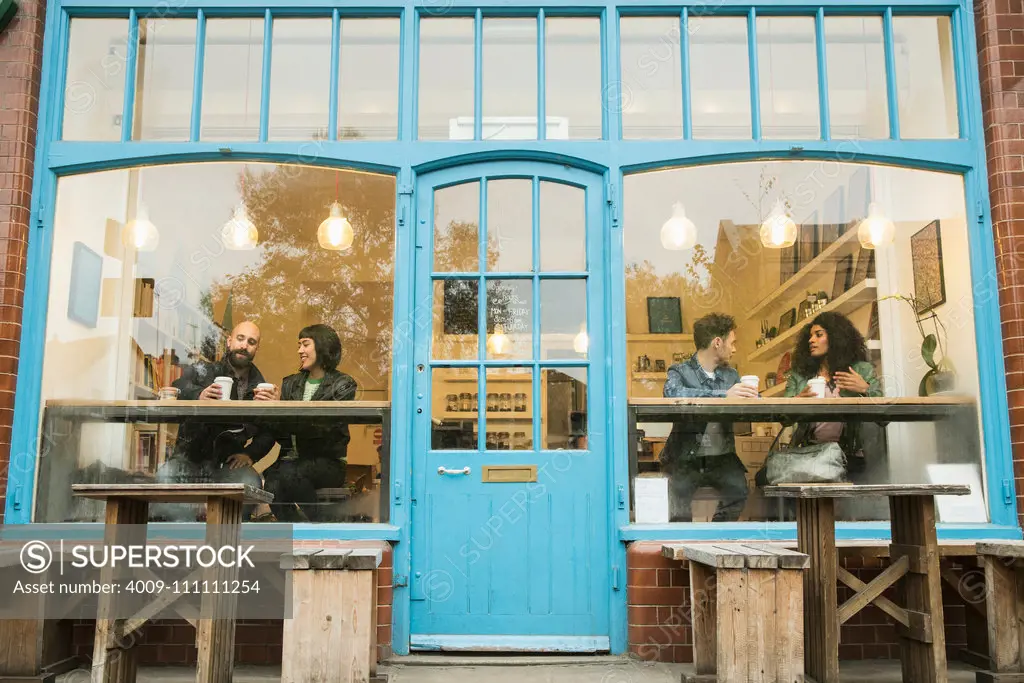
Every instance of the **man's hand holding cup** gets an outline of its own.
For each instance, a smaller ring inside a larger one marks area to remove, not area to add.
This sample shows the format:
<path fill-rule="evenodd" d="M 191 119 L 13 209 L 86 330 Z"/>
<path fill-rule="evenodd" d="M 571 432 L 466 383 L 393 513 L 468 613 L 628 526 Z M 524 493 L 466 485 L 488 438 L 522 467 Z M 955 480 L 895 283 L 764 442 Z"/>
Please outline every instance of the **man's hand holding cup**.
<path fill-rule="evenodd" d="M 748 384 L 738 383 L 728 389 L 726 393 L 726 398 L 741 399 L 758 399 L 758 390 Z"/>
<path fill-rule="evenodd" d="M 214 383 L 203 389 L 199 396 L 199 400 L 221 400 L 223 397 L 223 390 L 220 384 Z"/>

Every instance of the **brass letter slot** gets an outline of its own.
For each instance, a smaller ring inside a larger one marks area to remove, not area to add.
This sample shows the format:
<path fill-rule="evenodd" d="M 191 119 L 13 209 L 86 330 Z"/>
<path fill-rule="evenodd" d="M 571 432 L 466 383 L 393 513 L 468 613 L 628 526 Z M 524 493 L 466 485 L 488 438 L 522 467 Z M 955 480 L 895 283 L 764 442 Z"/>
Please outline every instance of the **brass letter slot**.
<path fill-rule="evenodd" d="M 482 481 L 486 483 L 537 482 L 537 465 L 493 465 L 489 466 L 485 465 L 482 469 Z"/>

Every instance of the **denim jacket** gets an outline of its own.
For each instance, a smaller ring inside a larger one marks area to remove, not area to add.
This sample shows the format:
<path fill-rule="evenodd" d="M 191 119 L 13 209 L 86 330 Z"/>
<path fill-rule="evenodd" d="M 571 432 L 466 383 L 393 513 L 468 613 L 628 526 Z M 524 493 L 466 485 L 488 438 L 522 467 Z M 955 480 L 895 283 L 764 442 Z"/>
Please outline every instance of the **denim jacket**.
<path fill-rule="evenodd" d="M 733 424 L 729 422 L 712 422 L 708 423 L 675 423 L 662 455 L 662 461 L 667 464 L 681 457 L 700 456 L 704 457 L 724 455 L 735 451 Z M 666 398 L 724 398 L 728 389 L 741 381 L 737 370 L 731 367 L 717 367 L 712 378 L 707 375 L 694 354 L 688 361 L 670 366 L 663 393 Z"/>

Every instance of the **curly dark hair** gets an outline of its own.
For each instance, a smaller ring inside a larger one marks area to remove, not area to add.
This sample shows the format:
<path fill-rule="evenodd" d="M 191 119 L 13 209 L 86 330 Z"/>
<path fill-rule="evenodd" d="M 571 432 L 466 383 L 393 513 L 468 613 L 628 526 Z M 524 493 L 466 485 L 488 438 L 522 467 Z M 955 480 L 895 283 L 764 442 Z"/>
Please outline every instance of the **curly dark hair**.
<path fill-rule="evenodd" d="M 844 371 L 855 363 L 869 360 L 864 337 L 846 316 L 835 312 L 823 312 L 818 315 L 800 331 L 793 354 L 792 369 L 805 377 L 815 377 L 819 372 L 821 360 L 811 356 L 809 346 L 811 327 L 815 325 L 821 326 L 826 332 L 828 339 L 828 350 L 826 358 L 830 372 Z"/>
<path fill-rule="evenodd" d="M 308 338 L 313 340 L 318 363 L 323 370 L 332 371 L 336 369 L 342 358 L 342 344 L 339 337 L 332 327 L 322 324 L 315 324 L 304 327 L 299 333 L 298 339 Z"/>

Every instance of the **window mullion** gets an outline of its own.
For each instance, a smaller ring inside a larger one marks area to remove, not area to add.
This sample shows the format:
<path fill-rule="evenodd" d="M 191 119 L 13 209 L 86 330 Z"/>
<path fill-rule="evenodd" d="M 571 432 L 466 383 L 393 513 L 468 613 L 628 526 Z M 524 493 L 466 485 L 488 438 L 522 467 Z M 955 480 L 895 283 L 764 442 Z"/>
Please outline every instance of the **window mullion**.
<path fill-rule="evenodd" d="M 688 8 L 684 7 L 681 14 L 680 35 L 680 49 L 682 92 L 683 136 L 684 140 L 692 139 L 691 92 L 689 63 L 690 65 L 688 22 Z"/>
<path fill-rule="evenodd" d="M 545 12 L 543 8 L 538 12 L 537 31 L 537 82 L 538 86 L 537 109 L 537 140 L 546 140 L 546 86 L 545 63 L 546 58 L 545 45 Z"/>
<path fill-rule="evenodd" d="M 121 142 L 129 142 L 132 137 L 136 76 L 138 58 L 139 32 L 139 23 L 136 11 L 132 8 L 129 12 L 129 25 L 127 47 L 125 63 L 125 82 L 122 119 L 121 124 Z"/>
<path fill-rule="evenodd" d="M 340 42 L 340 14 L 338 9 L 334 8 L 332 12 L 332 36 L 329 93 L 329 107 L 328 140 L 335 142 L 338 138 L 339 119 L 338 121 L 339 86 Z"/>
<path fill-rule="evenodd" d="M 898 100 L 893 34 L 893 19 L 892 8 L 888 7 L 885 12 L 883 22 L 886 69 L 886 79 L 888 95 L 888 106 L 890 137 L 894 140 L 900 140 Z"/>
<path fill-rule="evenodd" d="M 829 96 L 824 18 L 824 9 L 819 7 L 816 14 L 815 21 L 819 96 L 820 132 L 822 141 L 831 141 Z"/>
<path fill-rule="evenodd" d="M 483 73 L 482 62 L 483 58 L 482 33 L 483 24 L 482 10 L 478 8 L 475 13 L 474 28 L 474 140 L 482 140 L 482 104 Z"/>
<path fill-rule="evenodd" d="M 756 9 L 752 7 L 748 13 L 748 44 L 750 81 L 752 139 L 756 141 L 762 140 L 759 88 L 759 76 L 756 23 L 757 23 Z"/>
<path fill-rule="evenodd" d="M 259 142 L 264 142 L 268 141 L 269 129 L 270 97 L 271 79 L 271 61 L 273 30 L 273 18 L 271 10 L 266 9 L 264 16 L 263 72 L 262 76 L 260 122 Z"/>
<path fill-rule="evenodd" d="M 200 137 L 203 85 L 205 50 L 206 19 L 204 10 L 200 8 L 197 12 L 196 40 L 194 74 L 194 84 L 189 141 L 194 142 L 198 141 Z"/>

